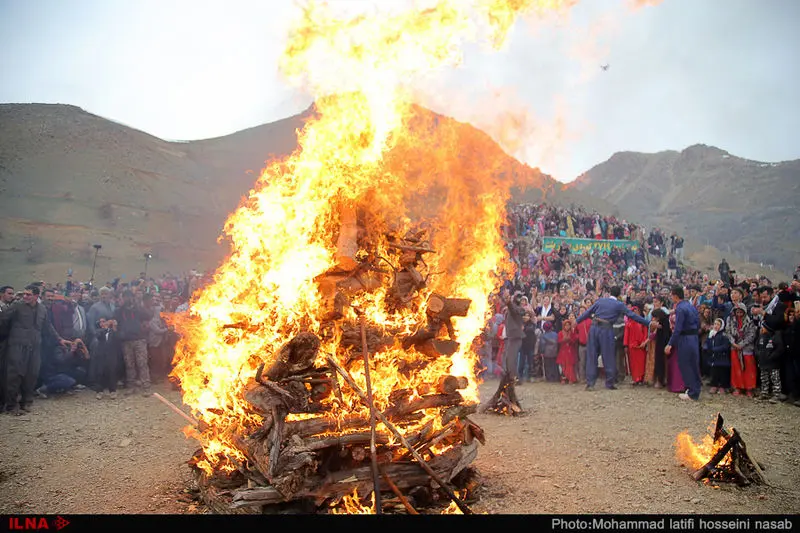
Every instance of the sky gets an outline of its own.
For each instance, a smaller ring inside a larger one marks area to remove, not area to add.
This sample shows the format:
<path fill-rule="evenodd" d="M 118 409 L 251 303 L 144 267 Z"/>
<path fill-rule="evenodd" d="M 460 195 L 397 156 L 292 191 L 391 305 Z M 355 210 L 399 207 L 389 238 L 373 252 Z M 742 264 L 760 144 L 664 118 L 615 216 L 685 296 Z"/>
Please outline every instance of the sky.
<path fill-rule="evenodd" d="M 714 145 L 742 158 L 772 162 L 800 158 L 796 136 L 800 128 L 800 31 L 800 2 L 791 0 L 637 0 L 599 0 L 581 0 L 564 16 L 541 19 L 529 16 L 516 22 L 506 47 L 497 53 L 477 45 L 466 46 L 462 65 L 421 76 L 417 98 L 421 104 L 486 130 L 514 157 L 566 183 L 618 151 L 680 150 L 696 143 Z M 278 73 L 278 64 L 297 5 L 290 0 L 0 0 L 0 103 L 68 103 L 167 140 L 192 140 L 219 136 L 296 114 L 306 108 L 314 97 L 289 85 Z M 338 0 L 339 4 L 363 7 L 377 2 Z"/>

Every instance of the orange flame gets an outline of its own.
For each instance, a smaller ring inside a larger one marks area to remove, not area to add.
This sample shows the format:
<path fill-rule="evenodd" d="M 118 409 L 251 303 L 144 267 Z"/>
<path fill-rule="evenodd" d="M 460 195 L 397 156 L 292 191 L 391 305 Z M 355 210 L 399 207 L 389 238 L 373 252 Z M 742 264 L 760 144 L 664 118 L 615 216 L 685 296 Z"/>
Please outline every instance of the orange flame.
<path fill-rule="evenodd" d="M 180 380 L 184 401 L 208 427 L 200 438 L 207 460 L 199 465 L 205 469 L 230 468 L 244 457 L 232 442 L 237 430 L 257 426 L 261 419 L 248 408 L 242 392 L 262 362 L 269 367 L 280 347 L 303 330 L 323 337 L 319 364 L 326 355 L 339 356 L 339 338 L 320 335 L 323 320 L 322 295 L 314 279 L 336 267 L 336 240 L 343 210 L 359 209 L 370 217 L 365 240 L 377 252 L 386 253 L 386 232 L 393 228 L 403 232 L 421 221 L 428 221 L 432 246 L 438 253 L 427 262 L 431 275 L 426 290 L 473 300 L 467 316 L 453 321 L 462 348 L 450 358 L 441 358 L 409 378 L 398 372 L 399 362 L 420 356 L 394 345 L 370 356 L 373 394 L 378 408 L 387 407 L 391 391 L 418 386 L 446 373 L 469 377 L 465 398 L 477 402 L 476 358 L 469 343 L 480 333 L 490 310 L 487 297 L 496 285 L 498 272 L 509 267 L 499 230 L 513 180 L 485 154 L 486 141 L 477 133 L 469 139 L 451 122 L 422 112 L 410 103 L 408 84 L 413 75 L 461 63 L 461 44 L 466 40 L 485 40 L 498 49 L 504 42 L 517 16 L 524 11 L 560 8 L 573 2 L 556 0 L 439 0 L 429 8 L 343 18 L 324 5 L 309 3 L 294 26 L 279 66 L 290 82 L 316 95 L 315 114 L 298 133 L 298 149 L 286 160 L 269 162 L 244 203 L 228 219 L 223 230 L 231 246 L 231 254 L 215 272 L 212 283 L 193 294 L 189 316 L 175 324 L 183 336 L 177 348 L 174 375 Z M 407 332 L 425 320 L 425 307 L 389 312 L 384 304 L 388 286 L 359 294 L 353 304 L 363 310 L 369 324 L 390 330 Z M 368 412 L 352 391 L 344 390 L 344 405 L 337 409 L 338 415 Z M 349 367 L 355 380 L 364 388 L 363 364 Z M 355 320 L 354 310 L 346 309 L 346 319 Z"/>
<path fill-rule="evenodd" d="M 344 496 L 337 506 L 331 509 L 331 514 L 375 514 L 375 496 L 374 492 L 371 492 L 370 505 L 364 505 L 359 497 L 357 489 L 354 489 L 353 494 Z"/>
<path fill-rule="evenodd" d="M 704 466 L 724 444 L 723 440 L 714 441 L 713 436 L 713 432 L 716 426 L 716 416 L 708 427 L 708 433 L 704 435 L 699 443 L 694 441 L 687 431 L 683 431 L 677 436 L 675 444 L 676 457 L 679 462 L 695 470 Z M 728 456 L 719 463 L 723 465 L 728 461 L 730 456 Z M 731 427 L 730 432 L 734 430 Z"/>

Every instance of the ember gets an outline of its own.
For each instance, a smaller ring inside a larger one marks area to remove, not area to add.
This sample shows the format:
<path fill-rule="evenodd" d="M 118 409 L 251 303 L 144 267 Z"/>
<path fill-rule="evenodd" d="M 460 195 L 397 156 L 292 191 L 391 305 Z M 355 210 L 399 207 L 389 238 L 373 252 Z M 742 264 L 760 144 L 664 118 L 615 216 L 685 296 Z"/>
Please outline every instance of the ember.
<path fill-rule="evenodd" d="M 711 481 L 734 482 L 741 486 L 767 483 L 762 466 L 751 457 L 741 436 L 736 429 L 727 430 L 723 427 L 724 421 L 719 413 L 712 434 L 704 436 L 702 444 L 696 444 L 687 433 L 681 433 L 677 440 L 677 456 L 682 462 L 695 469 L 692 476 L 696 481 Z"/>
<path fill-rule="evenodd" d="M 416 117 L 408 77 L 459 63 L 462 38 L 482 38 L 499 48 L 518 14 L 526 9 L 568 6 L 570 1 L 439 0 L 429 9 L 339 18 L 328 7 L 309 3 L 292 32 L 280 66 L 287 79 L 317 96 L 314 115 L 298 133 L 299 148 L 286 160 L 269 162 L 247 200 L 225 223 L 232 253 L 216 272 L 212 283 L 193 296 L 189 316 L 175 324 L 182 335 L 173 372 L 198 422 L 195 433 L 203 446 L 192 458 L 206 502 L 219 512 L 241 509 L 270 512 L 286 508 L 310 512 L 400 509 L 406 512 L 452 502 L 463 513 L 478 483 L 470 466 L 484 435 L 468 417 L 477 405 L 478 356 L 472 346 L 490 313 L 488 298 L 509 261 L 499 231 L 513 179 L 436 130 L 437 124 Z"/>

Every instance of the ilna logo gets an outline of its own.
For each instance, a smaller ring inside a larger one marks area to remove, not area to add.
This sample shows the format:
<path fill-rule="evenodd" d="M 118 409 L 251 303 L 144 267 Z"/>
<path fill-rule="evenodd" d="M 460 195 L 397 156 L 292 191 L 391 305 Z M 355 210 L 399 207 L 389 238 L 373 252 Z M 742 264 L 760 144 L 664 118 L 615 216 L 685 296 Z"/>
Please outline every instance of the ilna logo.
<path fill-rule="evenodd" d="M 49 523 L 47 518 L 43 517 L 9 517 L 9 530 L 15 531 L 36 530 L 48 530 L 53 529 L 58 531 L 67 526 L 70 522 L 59 515 L 54 518 L 51 518 Z"/>

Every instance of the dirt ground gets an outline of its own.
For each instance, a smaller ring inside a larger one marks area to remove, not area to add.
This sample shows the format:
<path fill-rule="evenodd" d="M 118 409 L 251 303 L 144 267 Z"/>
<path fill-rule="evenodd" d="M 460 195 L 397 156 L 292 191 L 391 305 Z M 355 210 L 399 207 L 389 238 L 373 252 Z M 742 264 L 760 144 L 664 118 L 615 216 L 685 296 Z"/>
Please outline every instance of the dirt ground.
<path fill-rule="evenodd" d="M 478 413 L 471 418 L 485 430 L 486 440 L 474 464 L 484 479 L 479 501 L 472 506 L 476 512 L 494 514 L 587 513 L 796 513 L 800 508 L 800 408 L 787 404 L 774 405 L 741 398 L 703 395 L 700 402 L 684 402 L 668 392 L 622 385 L 618 391 L 585 391 L 582 386 L 539 383 L 518 386 L 521 402 L 530 414 L 521 418 Z M 22 417 L 0 416 L 0 514 L 18 513 L 105 514 L 174 514 L 207 512 L 192 497 L 191 474 L 186 462 L 198 446 L 180 432 L 186 422 L 155 398 L 133 397 L 98 401 L 90 390 L 69 396 L 36 400 L 33 413 Z M 739 488 L 726 485 L 715 487 L 692 481 L 688 469 L 676 461 L 673 445 L 677 434 L 686 429 L 698 440 L 719 411 L 741 433 L 751 453 L 764 465 L 771 486 Z M 179 393 L 163 385 L 154 389 L 179 405 Z M 481 386 L 482 399 L 488 399 L 498 384 L 492 379 Z"/>

